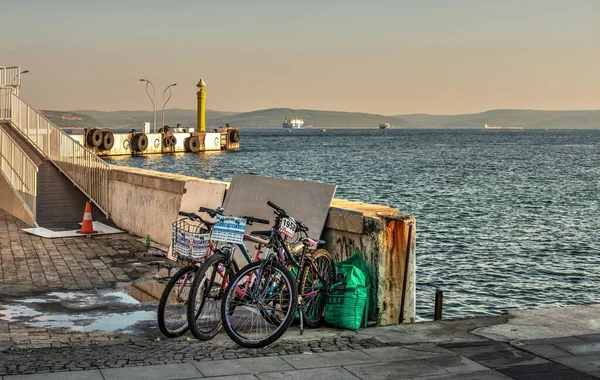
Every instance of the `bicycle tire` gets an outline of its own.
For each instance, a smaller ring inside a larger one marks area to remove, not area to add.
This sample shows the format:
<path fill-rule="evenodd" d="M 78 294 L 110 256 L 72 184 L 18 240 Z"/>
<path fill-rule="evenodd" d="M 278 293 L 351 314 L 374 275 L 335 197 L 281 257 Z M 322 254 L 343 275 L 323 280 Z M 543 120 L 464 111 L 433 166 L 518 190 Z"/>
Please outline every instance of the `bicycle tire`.
<path fill-rule="evenodd" d="M 325 290 L 312 297 L 303 299 L 304 303 L 308 298 L 307 306 L 301 308 L 300 312 L 303 312 L 303 324 L 310 328 L 314 328 L 319 327 L 323 320 L 325 305 L 327 287 L 332 283 L 334 270 L 333 265 L 333 260 L 331 255 L 326 249 L 319 249 L 311 254 L 311 259 L 320 272 L 321 276 L 325 278 L 326 283 L 321 285 Z M 303 295 L 314 288 L 320 285 L 315 283 L 315 279 L 314 268 L 308 265 L 303 265 L 302 272 L 300 278 L 301 280 L 299 294 Z M 323 262 L 323 266 L 319 266 L 319 262 Z"/>
<path fill-rule="evenodd" d="M 241 346 L 249 348 L 261 348 L 273 343 L 281 337 L 289 327 L 293 319 L 297 303 L 297 287 L 296 282 L 286 267 L 277 261 L 265 264 L 265 272 L 261 273 L 261 278 L 257 275 L 255 279 L 250 279 L 250 288 L 258 286 L 258 293 L 265 293 L 272 287 L 271 281 L 278 283 L 283 280 L 286 287 L 279 291 L 284 294 L 289 288 L 290 301 L 288 303 L 281 322 L 271 333 L 264 337 L 255 339 L 244 336 L 239 330 L 246 325 L 240 325 L 238 330 L 235 320 L 239 317 L 232 315 L 237 311 L 241 309 L 248 311 L 249 309 L 252 318 L 257 315 L 265 320 L 264 326 L 266 331 L 270 322 L 268 322 L 261 311 L 268 302 L 263 302 L 261 307 L 260 300 L 265 300 L 259 296 L 259 302 L 255 301 L 256 305 L 252 311 L 251 303 L 242 304 L 243 300 L 239 298 L 236 290 L 238 283 L 244 279 L 248 274 L 260 268 L 263 262 L 259 261 L 249 264 L 240 270 L 228 286 L 225 293 L 224 300 L 221 304 L 221 315 L 224 329 L 229 337 L 236 343 Z M 273 280 L 273 275 L 276 271 L 282 278 Z M 270 285 L 264 289 L 263 284 Z M 275 295 L 273 299 L 279 296 Z M 258 325 L 261 325 L 260 320 Z M 253 327 L 254 323 L 250 326 Z"/>
<path fill-rule="evenodd" d="M 189 325 L 187 321 L 187 306 L 189 294 L 189 288 L 193 282 L 193 277 L 197 267 L 193 265 L 189 265 L 179 269 L 171 278 L 162 293 L 158 308 L 157 316 L 157 320 L 160 331 L 167 337 L 173 338 L 178 337 L 186 333 L 189 328 Z M 185 306 L 183 314 L 184 318 L 179 317 L 180 320 L 185 320 L 185 323 L 180 323 L 179 327 L 174 329 L 168 326 L 169 324 L 167 320 L 166 312 L 169 305 L 173 305 L 173 303 L 168 303 L 173 301 L 171 292 L 175 289 L 180 294 L 174 294 L 175 298 L 175 304 L 180 304 L 174 308 L 179 315 L 180 313 L 181 306 Z M 193 276 L 190 278 L 186 278 L 184 284 L 181 284 L 187 288 L 183 289 L 176 288 L 176 284 L 187 275 Z"/>
<path fill-rule="evenodd" d="M 229 277 L 228 284 L 232 280 L 234 275 L 238 272 L 237 266 L 234 261 L 227 268 L 222 265 L 227 262 L 227 256 L 221 253 L 216 253 L 208 258 L 198 269 L 194 280 L 190 294 L 187 311 L 188 322 L 193 336 L 201 340 L 206 341 L 211 339 L 217 335 L 222 326 L 220 310 L 220 304 L 213 307 L 205 313 L 207 305 L 206 300 L 211 294 L 198 290 L 203 290 L 212 289 L 214 281 L 218 278 L 214 278 L 211 284 L 206 283 L 202 285 L 202 281 L 209 276 L 206 282 L 211 281 L 212 272 L 208 269 L 214 269 L 218 266 L 222 266 L 225 276 Z M 223 289 L 221 294 L 217 294 L 216 299 L 214 299 L 215 305 L 222 300 L 225 290 Z M 211 318 L 210 311 L 216 310 L 216 318 Z M 201 318 L 204 323 L 198 323 Z M 199 302 L 200 306 L 196 307 Z"/>

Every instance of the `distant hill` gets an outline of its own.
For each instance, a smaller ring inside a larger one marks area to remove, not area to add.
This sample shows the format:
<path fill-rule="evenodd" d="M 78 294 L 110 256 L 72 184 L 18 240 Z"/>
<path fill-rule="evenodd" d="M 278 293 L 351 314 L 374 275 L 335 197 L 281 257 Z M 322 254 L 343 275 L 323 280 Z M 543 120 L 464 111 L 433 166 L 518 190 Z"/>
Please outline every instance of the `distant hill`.
<path fill-rule="evenodd" d="M 300 109 L 275 108 L 235 114 L 211 120 L 206 121 L 220 126 L 226 122 L 232 125 L 247 127 L 281 127 L 285 118 L 300 118 L 304 120 L 305 126 L 322 127 L 375 128 L 384 121 L 388 122 L 397 127 L 408 127 L 412 126 L 400 117 L 391 117 L 383 115 L 364 113 L 310 110 Z"/>
<path fill-rule="evenodd" d="M 233 126 L 253 128 L 260 128 L 281 127 L 285 118 L 303 118 L 306 126 L 312 125 L 316 127 L 354 127 L 373 128 L 378 126 L 381 122 L 386 121 L 397 127 L 410 127 L 410 124 L 398 117 L 390 117 L 376 114 L 345 112 L 306 110 L 296 110 L 284 108 L 276 108 L 239 113 L 207 110 L 207 127 L 214 127 L 222 126 L 228 123 Z M 107 111 L 79 110 L 74 112 L 85 114 L 98 120 L 107 127 L 131 127 L 143 125 L 144 120 L 152 122 L 154 113 L 147 111 Z M 196 110 L 187 110 L 175 109 L 173 110 L 165 110 L 165 124 L 175 127 L 178 123 L 185 127 L 196 126 Z M 157 111 L 157 125 L 161 124 L 161 113 Z"/>
<path fill-rule="evenodd" d="M 600 110 L 578 111 L 499 110 L 492 110 L 473 114 L 445 115 L 414 114 L 389 116 L 365 113 L 281 108 L 274 108 L 241 113 L 207 110 L 207 127 L 212 128 L 227 124 L 243 128 L 281 128 L 284 118 L 303 118 L 307 127 L 311 125 L 315 128 L 376 128 L 381 122 L 387 122 L 398 128 L 482 129 L 485 124 L 496 124 L 504 126 L 520 126 L 526 129 L 589 129 L 600 128 Z M 141 127 L 145 121 L 153 122 L 153 113 L 149 111 L 109 111 L 80 110 L 76 111 L 43 111 L 51 120 L 61 127 L 77 127 L 102 126 L 114 128 L 126 128 Z M 170 109 L 165 111 L 165 123 L 173 127 L 179 123 L 184 127 L 192 127 L 196 125 L 196 110 Z M 161 112 L 157 112 L 157 126 L 161 125 Z"/>
<path fill-rule="evenodd" d="M 39 112 L 59 127 L 70 128 L 95 127 L 101 127 L 103 124 L 93 117 L 89 116 L 89 115 L 76 112 L 53 111 L 47 110 L 42 110 Z"/>
<path fill-rule="evenodd" d="M 417 127 L 424 128 L 483 128 L 484 124 L 495 124 L 505 126 L 519 126 L 528 129 L 589 129 L 600 128 L 600 110 L 568 111 L 511 110 L 491 110 L 485 112 L 472 114 L 454 115 L 436 115 L 422 114 L 396 115 Z"/>

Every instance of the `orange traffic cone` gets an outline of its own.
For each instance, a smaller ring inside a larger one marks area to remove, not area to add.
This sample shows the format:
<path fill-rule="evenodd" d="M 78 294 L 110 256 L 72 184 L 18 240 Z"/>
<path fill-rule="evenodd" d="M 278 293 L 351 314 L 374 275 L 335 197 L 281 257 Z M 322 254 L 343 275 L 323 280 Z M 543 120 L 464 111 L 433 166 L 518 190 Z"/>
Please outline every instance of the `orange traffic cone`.
<path fill-rule="evenodd" d="M 87 201 L 85 208 L 83 219 L 81 227 L 81 230 L 77 231 L 77 233 L 82 234 L 94 234 L 98 232 L 93 230 L 92 218 L 91 209 L 91 205 L 89 201 Z"/>

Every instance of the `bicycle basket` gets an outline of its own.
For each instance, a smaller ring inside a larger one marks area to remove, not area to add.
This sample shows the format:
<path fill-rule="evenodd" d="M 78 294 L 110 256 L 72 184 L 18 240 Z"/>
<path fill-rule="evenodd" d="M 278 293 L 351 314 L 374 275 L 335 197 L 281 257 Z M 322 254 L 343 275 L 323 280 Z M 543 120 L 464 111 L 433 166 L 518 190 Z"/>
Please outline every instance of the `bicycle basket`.
<path fill-rule="evenodd" d="M 208 254 L 210 247 L 210 233 L 207 233 L 203 225 L 197 225 L 191 224 L 185 219 L 180 219 L 173 223 L 172 249 L 173 255 L 177 258 L 193 261 L 198 261 L 203 259 Z"/>

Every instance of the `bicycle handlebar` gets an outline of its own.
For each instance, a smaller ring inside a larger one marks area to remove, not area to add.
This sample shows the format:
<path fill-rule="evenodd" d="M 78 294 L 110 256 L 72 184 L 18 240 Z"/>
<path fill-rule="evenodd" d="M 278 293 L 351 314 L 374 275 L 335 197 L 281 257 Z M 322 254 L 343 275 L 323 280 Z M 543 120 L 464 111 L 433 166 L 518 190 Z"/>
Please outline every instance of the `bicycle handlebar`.
<path fill-rule="evenodd" d="M 190 213 L 181 211 L 177 213 L 179 214 L 178 215 L 190 218 L 191 219 L 197 219 L 200 217 L 196 214 L 194 213 Z"/>
<path fill-rule="evenodd" d="M 270 224 L 270 221 L 269 221 L 265 219 L 257 218 L 250 216 L 245 216 L 241 218 L 247 219 L 246 220 L 248 225 L 249 224 L 250 225 L 254 223 L 265 224 Z"/>
<path fill-rule="evenodd" d="M 204 212 L 208 214 L 209 214 L 209 216 L 214 218 L 217 215 L 223 215 L 224 209 L 221 207 L 217 207 L 216 209 L 212 209 L 204 207 L 200 207 L 198 211 L 200 212 Z"/>
<path fill-rule="evenodd" d="M 277 211 L 282 212 L 286 213 L 285 212 L 282 208 L 278 206 L 274 203 L 270 201 L 267 201 L 267 204 L 271 207 L 275 209 Z"/>
<path fill-rule="evenodd" d="M 297 226 L 297 230 L 299 231 L 308 232 L 309 228 L 305 224 L 300 221 L 296 220 Z"/>
<path fill-rule="evenodd" d="M 280 207 L 274 203 L 270 201 L 267 201 L 267 204 L 274 209 L 275 209 L 275 214 L 279 216 L 280 217 L 289 217 L 285 210 Z M 297 232 L 308 232 L 309 229 L 305 224 L 298 220 L 296 220 L 297 229 L 296 227 Z"/>

